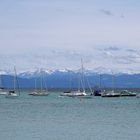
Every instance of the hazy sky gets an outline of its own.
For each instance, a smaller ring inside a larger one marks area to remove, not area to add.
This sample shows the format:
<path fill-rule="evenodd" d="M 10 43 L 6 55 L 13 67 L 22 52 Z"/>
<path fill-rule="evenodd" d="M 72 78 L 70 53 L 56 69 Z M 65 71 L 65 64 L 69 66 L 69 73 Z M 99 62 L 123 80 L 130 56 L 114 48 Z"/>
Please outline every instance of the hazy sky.
<path fill-rule="evenodd" d="M 80 58 L 84 58 L 84 64 L 87 69 L 98 69 L 125 71 L 131 71 L 136 72 L 140 71 L 140 0 L 68 0 L 0 0 L 0 65 L 1 69 L 11 69 L 15 64 L 19 70 L 32 69 L 41 67 L 51 69 L 61 69 L 65 68 L 76 69 L 80 68 Z"/>

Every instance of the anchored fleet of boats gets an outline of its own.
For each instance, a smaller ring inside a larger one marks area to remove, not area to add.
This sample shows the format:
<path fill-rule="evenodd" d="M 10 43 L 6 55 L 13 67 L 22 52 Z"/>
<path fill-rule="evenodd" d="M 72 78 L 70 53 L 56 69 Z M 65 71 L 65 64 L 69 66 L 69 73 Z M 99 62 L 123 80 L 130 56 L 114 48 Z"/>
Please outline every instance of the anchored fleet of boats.
<path fill-rule="evenodd" d="M 90 98 L 93 96 L 90 96 L 86 93 L 85 88 L 85 79 L 84 72 L 83 61 L 81 58 L 81 68 L 79 73 L 79 77 L 78 80 L 79 86 L 78 90 L 73 91 L 71 90 L 66 91 L 60 94 L 62 96 L 75 97 Z"/>
<path fill-rule="evenodd" d="M 37 89 L 36 84 L 36 78 L 35 81 L 35 88 L 33 92 L 31 93 L 29 93 L 29 95 L 36 96 L 47 96 L 48 94 L 47 88 L 45 87 L 44 89 L 43 85 L 44 81 L 43 80 L 43 76 L 41 74 L 40 81 L 40 89 Z"/>
<path fill-rule="evenodd" d="M 85 87 L 85 78 L 84 73 L 83 62 L 81 58 L 81 68 L 79 74 L 78 82 L 79 84 L 79 88 L 76 90 L 74 90 L 70 89 L 61 93 L 60 92 L 60 96 L 74 97 L 87 98 L 92 98 L 93 96 L 110 97 L 117 97 L 134 96 L 138 96 L 136 97 L 140 98 L 140 94 L 134 93 L 136 92 L 131 92 L 127 90 L 116 91 L 114 87 L 115 87 L 114 80 L 114 76 L 112 79 L 112 90 L 103 90 L 101 87 L 101 79 L 100 82 L 100 87 L 93 90 L 91 88 L 88 82 L 88 91 L 91 91 L 87 93 Z M 19 84 L 17 76 L 16 68 L 14 66 L 14 70 L 13 83 L 13 89 L 7 90 L 3 87 L 2 81 L 2 77 L 0 75 L 0 95 L 5 95 L 6 98 L 15 98 L 19 96 L 20 96 Z M 36 96 L 48 96 L 49 94 L 46 87 L 46 83 L 44 88 L 43 81 L 44 83 L 43 76 L 44 75 L 41 75 L 39 80 L 40 86 L 40 88 L 37 88 L 37 83 L 35 78 L 35 88 L 33 92 L 29 93 L 29 95 Z"/>

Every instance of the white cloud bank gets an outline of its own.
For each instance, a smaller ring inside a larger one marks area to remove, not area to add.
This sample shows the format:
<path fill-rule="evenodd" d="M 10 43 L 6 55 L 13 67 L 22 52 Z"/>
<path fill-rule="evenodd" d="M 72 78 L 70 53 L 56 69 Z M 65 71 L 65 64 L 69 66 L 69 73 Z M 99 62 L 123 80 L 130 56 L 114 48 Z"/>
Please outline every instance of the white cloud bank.
<path fill-rule="evenodd" d="M 0 2 L 0 51 L 0 65 L 1 69 L 12 69 L 15 64 L 19 70 L 37 68 L 60 69 L 66 68 L 73 69 L 78 69 L 80 66 L 80 59 L 83 57 L 85 68 L 95 70 L 104 69 L 108 71 L 112 70 L 116 72 L 140 72 L 139 64 L 140 60 L 139 56 L 140 44 L 140 8 L 140 3 L 136 0 L 126 2 L 121 0 L 115 1 L 105 0 L 74 0 L 71 1 L 67 0 L 47 0 L 49 1 L 41 0 L 15 0 L 13 3 L 8 0 Z"/>
<path fill-rule="evenodd" d="M 140 60 L 140 49 L 133 49 L 114 47 L 93 47 L 89 48 L 80 49 L 82 50 L 77 49 L 73 50 L 74 49 L 61 49 L 55 48 L 57 49 L 51 48 L 42 50 L 40 49 L 36 49 L 35 48 L 33 52 L 27 52 L 11 55 L 13 54 L 4 55 L 0 54 L 0 63 L 1 69 L 10 70 L 8 69 L 13 69 L 14 64 L 17 68 L 17 69 L 21 71 L 42 68 L 51 70 L 58 69 L 66 69 L 64 68 L 76 70 L 80 68 L 81 64 L 80 65 L 80 60 L 82 57 L 84 61 L 84 65 L 85 69 L 89 69 L 97 72 L 98 69 L 100 73 L 101 71 L 107 72 L 112 71 L 115 73 L 121 73 L 119 72 L 126 73 L 139 73 L 140 71 L 140 64 L 139 66 Z"/>

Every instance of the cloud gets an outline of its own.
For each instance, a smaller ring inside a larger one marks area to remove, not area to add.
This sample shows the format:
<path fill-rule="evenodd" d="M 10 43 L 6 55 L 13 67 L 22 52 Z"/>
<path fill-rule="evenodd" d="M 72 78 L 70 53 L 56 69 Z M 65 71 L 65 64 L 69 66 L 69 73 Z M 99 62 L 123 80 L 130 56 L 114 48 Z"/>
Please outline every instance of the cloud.
<path fill-rule="evenodd" d="M 136 49 L 126 49 L 127 52 L 133 53 L 140 54 L 140 50 Z"/>
<path fill-rule="evenodd" d="M 29 69 L 36 68 L 43 68 L 56 69 L 71 68 L 76 69 L 80 67 L 80 59 L 82 58 L 86 58 L 87 54 L 82 51 L 79 52 L 75 50 L 63 49 L 52 49 L 50 48 L 46 50 L 38 50 L 38 53 L 34 48 L 34 52 L 28 53 L 13 54 L 9 54 L 6 56 L 5 54 L 1 54 L 0 56 L 1 62 L 0 60 L 0 65 L 1 65 L 3 69 L 12 69 L 15 64 L 19 70 Z"/>
<path fill-rule="evenodd" d="M 121 50 L 121 48 L 113 46 L 106 48 L 103 50 L 108 51 L 117 51 Z"/>
<path fill-rule="evenodd" d="M 123 14 L 119 17 L 123 19 L 126 17 L 123 15 Z"/>
<path fill-rule="evenodd" d="M 99 11 L 105 15 L 108 16 L 116 16 L 117 17 L 117 15 L 115 15 L 112 11 L 104 9 L 100 9 Z M 125 18 L 124 14 L 118 14 L 118 17 L 124 19 Z"/>
<path fill-rule="evenodd" d="M 104 67 L 103 68 L 105 69 L 102 71 L 107 71 L 112 70 L 113 72 L 117 71 L 122 72 L 120 71 L 126 72 L 132 68 L 137 70 L 140 69 L 138 63 L 140 63 L 140 53 L 139 49 L 134 49 L 122 48 L 112 45 L 108 47 L 103 46 L 99 48 L 99 47 L 90 48 L 82 49 L 55 48 L 39 49 L 35 48 L 33 52 L 28 53 L 20 52 L 20 54 L 10 53 L 8 55 L 2 54 L 0 56 L 1 61 L 0 62 L 1 68 L 7 70 L 13 70 L 13 66 L 15 65 L 18 71 L 40 68 L 45 68 L 50 70 L 59 69 L 63 69 L 67 68 L 70 69 L 74 69 L 76 70 L 80 68 L 80 59 L 83 58 L 84 64 L 85 69 L 92 69 L 92 70 L 96 69 L 100 71 L 102 70 L 96 68 Z"/>
<path fill-rule="evenodd" d="M 92 58 L 91 64 L 93 64 L 94 69 L 98 68 L 99 67 L 104 67 L 106 72 L 109 70 L 110 70 L 116 73 L 120 72 L 121 73 L 132 73 L 130 72 L 136 73 L 134 72 L 138 73 L 138 69 L 140 72 L 140 68 L 138 64 L 140 63 L 140 58 L 139 49 L 128 49 L 128 47 L 122 47 L 112 46 L 110 47 L 102 46 L 102 48 L 97 48 L 98 54 L 97 52 L 95 53 L 99 55 L 94 60 L 92 56 L 91 58 Z"/>
<path fill-rule="evenodd" d="M 132 57 L 128 55 L 129 56 L 125 55 L 127 56 L 118 56 L 116 59 L 116 63 L 121 64 L 128 64 L 126 65 L 131 64 L 137 63 L 137 61 L 136 57 Z"/>
<path fill-rule="evenodd" d="M 110 10 L 100 9 L 99 11 L 108 16 L 114 16 L 114 15 Z"/>

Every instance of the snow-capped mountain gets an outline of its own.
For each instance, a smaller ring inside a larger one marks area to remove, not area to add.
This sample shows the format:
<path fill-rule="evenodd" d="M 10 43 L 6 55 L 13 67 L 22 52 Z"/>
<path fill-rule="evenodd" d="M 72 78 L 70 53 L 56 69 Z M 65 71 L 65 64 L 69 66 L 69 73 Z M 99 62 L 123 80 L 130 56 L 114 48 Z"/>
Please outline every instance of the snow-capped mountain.
<path fill-rule="evenodd" d="M 54 75 L 60 75 L 58 74 L 62 75 L 73 74 L 77 74 L 81 73 L 82 70 L 80 69 L 75 70 L 69 69 L 60 69 L 50 70 L 42 68 L 40 69 L 33 69 L 21 71 L 17 71 L 17 73 L 18 77 L 23 78 L 27 78 L 40 77 L 41 75 L 43 76 L 47 75 L 45 76 Z M 97 75 L 101 74 L 102 76 L 102 74 L 119 75 L 130 74 L 128 75 L 139 74 L 140 72 L 138 71 L 134 71 L 131 69 L 127 71 L 123 70 L 119 70 L 113 71 L 111 69 L 107 69 L 104 67 L 97 67 L 94 69 L 84 69 L 83 71 L 84 75 L 89 76 L 93 75 Z M 3 75 L 14 75 L 14 72 L 9 70 L 2 70 L 4 71 L 0 71 L 0 74 Z"/>
<path fill-rule="evenodd" d="M 38 70 L 26 71 L 22 72 L 24 71 L 18 73 L 18 76 L 22 78 L 29 78 L 38 77 L 42 75 L 44 76 L 47 75 L 45 76 L 56 75 L 65 75 L 76 74 L 74 75 L 81 73 L 81 69 L 77 70 L 62 69 L 51 70 L 39 69 Z M 92 70 L 84 70 L 84 75 L 90 76 L 89 75 L 101 74 L 105 74 L 105 71 L 99 72 L 98 73 L 98 69 L 94 71 Z M 108 73 L 109 75 L 109 72 Z"/>
<path fill-rule="evenodd" d="M 23 88 L 34 88 L 34 82 L 36 78 L 39 81 L 40 77 L 43 76 L 45 81 L 47 82 L 48 89 L 49 88 L 67 88 L 71 85 L 72 88 L 74 88 L 78 87 L 79 81 L 78 83 L 79 78 L 79 74 L 81 71 L 81 69 L 77 70 L 64 69 L 58 70 L 60 69 L 52 70 L 41 69 L 37 69 L 35 70 L 21 71 L 17 74 L 19 81 L 20 87 Z M 101 79 L 102 87 L 112 87 L 112 72 L 110 71 L 107 72 L 109 73 L 103 73 L 107 70 L 100 68 L 93 70 L 84 70 L 84 75 L 87 82 L 87 79 L 89 84 L 90 82 L 91 87 L 93 87 L 97 85 L 99 85 L 99 82 L 100 74 L 102 78 Z M 130 88 L 139 88 L 140 86 L 140 74 L 126 73 L 113 73 L 113 74 L 115 78 L 115 87 L 121 87 L 121 88 L 125 87 Z M 14 73 L 9 71 L 3 71 L 2 73 L 1 71 L 2 82 L 4 86 L 5 87 L 9 88 L 12 87 L 12 84 Z M 86 83 L 85 85 L 88 87 L 88 86 Z M 39 87 L 39 82 L 38 84 Z"/>
<path fill-rule="evenodd" d="M 60 74 L 76 73 L 78 72 L 76 71 L 74 71 L 66 69 L 58 70 L 59 69 L 53 70 L 39 69 L 35 70 L 29 71 L 23 71 L 18 73 L 18 76 L 22 78 L 29 78 L 40 77 L 41 75 L 43 76 L 47 75 L 45 76 Z"/>
<path fill-rule="evenodd" d="M 42 75 L 46 76 L 53 75 L 60 75 L 58 74 L 63 75 L 77 74 L 81 73 L 81 69 L 76 70 L 64 69 L 49 70 L 43 69 L 39 69 L 35 70 L 31 70 L 18 72 L 18 76 L 22 78 L 29 78 L 38 77 Z M 99 67 L 97 68 L 93 69 L 95 70 L 89 69 L 84 69 L 84 75 L 89 76 L 94 75 L 105 74 L 116 75 L 120 75 L 129 74 L 127 75 L 139 74 L 140 72 L 135 72 L 132 70 L 126 71 L 128 72 L 121 70 L 123 71 L 119 70 L 121 71 L 113 71 L 109 69 L 107 69 L 103 67 Z"/>

